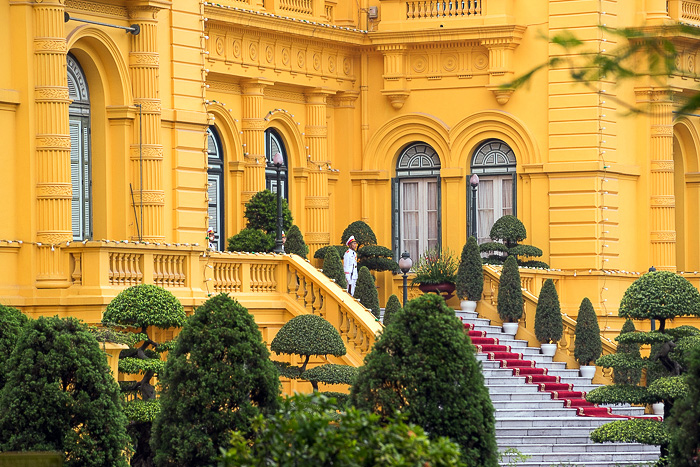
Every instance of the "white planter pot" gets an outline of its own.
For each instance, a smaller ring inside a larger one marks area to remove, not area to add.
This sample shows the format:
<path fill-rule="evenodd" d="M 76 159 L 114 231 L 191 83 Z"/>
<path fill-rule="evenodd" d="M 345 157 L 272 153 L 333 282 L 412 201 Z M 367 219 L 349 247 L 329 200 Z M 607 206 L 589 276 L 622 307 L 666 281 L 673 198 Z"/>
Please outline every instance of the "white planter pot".
<path fill-rule="evenodd" d="M 477 302 L 475 301 L 463 300 L 460 302 L 461 308 L 461 310 L 467 312 L 475 312 L 477 306 Z"/>
<path fill-rule="evenodd" d="M 594 365 L 581 365 L 580 368 L 580 373 L 581 377 L 583 377 L 587 379 L 592 380 L 595 375 L 596 370 L 596 366 Z"/>
<path fill-rule="evenodd" d="M 556 352 L 557 346 L 557 344 L 550 344 L 545 343 L 541 344 L 541 351 L 542 355 L 547 356 L 554 356 Z"/>
<path fill-rule="evenodd" d="M 517 322 L 513 323 L 504 322 L 503 325 L 503 331 L 505 334 L 514 335 L 517 333 L 518 328 L 518 324 Z"/>
<path fill-rule="evenodd" d="M 652 410 L 654 415 L 664 416 L 664 404 L 663 402 L 659 402 L 657 403 L 652 404 Z"/>

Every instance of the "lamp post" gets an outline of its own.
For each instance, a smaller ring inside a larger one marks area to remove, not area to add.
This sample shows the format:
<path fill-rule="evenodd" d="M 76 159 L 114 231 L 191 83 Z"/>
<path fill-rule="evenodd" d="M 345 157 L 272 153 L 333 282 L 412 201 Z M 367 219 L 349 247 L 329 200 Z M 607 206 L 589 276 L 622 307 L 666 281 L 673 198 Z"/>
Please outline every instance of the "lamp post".
<path fill-rule="evenodd" d="M 277 200 L 277 219 L 276 242 L 273 251 L 275 253 L 284 253 L 284 250 L 282 236 L 282 229 L 283 221 L 281 197 L 281 168 L 284 163 L 284 159 L 281 153 L 277 152 L 273 157 L 273 161 L 272 161 L 276 171 L 276 178 L 277 184 L 276 188 Z"/>
<path fill-rule="evenodd" d="M 403 274 L 403 306 L 405 307 L 407 300 L 407 275 L 410 270 L 412 266 L 412 260 L 410 256 L 409 252 L 405 251 L 407 252 L 402 253 L 398 263 L 399 267 Z"/>
<path fill-rule="evenodd" d="M 472 204 L 471 235 L 475 237 L 477 236 L 477 230 L 476 226 L 477 220 L 477 189 L 479 182 L 479 178 L 476 173 L 471 175 L 469 182 L 472 188 Z"/>

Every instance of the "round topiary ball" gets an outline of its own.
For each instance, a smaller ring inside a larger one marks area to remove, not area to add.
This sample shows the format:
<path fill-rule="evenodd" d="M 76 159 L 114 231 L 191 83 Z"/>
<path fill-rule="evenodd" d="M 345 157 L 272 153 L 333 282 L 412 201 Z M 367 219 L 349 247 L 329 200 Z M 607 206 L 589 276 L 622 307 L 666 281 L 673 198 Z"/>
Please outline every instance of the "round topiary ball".
<path fill-rule="evenodd" d="M 354 236 L 360 247 L 367 245 L 377 245 L 377 238 L 370 226 L 366 223 L 362 221 L 354 221 L 344 231 L 341 237 L 341 243 L 345 245 L 350 236 Z"/>
<path fill-rule="evenodd" d="M 489 236 L 493 240 L 502 240 L 508 247 L 513 246 L 527 237 L 526 229 L 521 221 L 516 216 L 510 215 L 505 215 L 500 218 L 493 224 Z"/>
<path fill-rule="evenodd" d="M 327 355 L 342 356 L 346 354 L 346 348 L 340 335 L 330 322 L 317 315 L 299 315 L 286 323 L 278 332 L 271 343 L 271 350 L 279 354 L 292 354 L 304 356 Z"/>
<path fill-rule="evenodd" d="M 171 293 L 163 288 L 152 285 L 144 284 L 126 288 L 114 298 L 107 307 L 102 318 L 102 323 L 112 323 L 142 328 L 153 326 L 164 329 L 183 326 L 186 318 L 184 308 L 178 299 Z"/>

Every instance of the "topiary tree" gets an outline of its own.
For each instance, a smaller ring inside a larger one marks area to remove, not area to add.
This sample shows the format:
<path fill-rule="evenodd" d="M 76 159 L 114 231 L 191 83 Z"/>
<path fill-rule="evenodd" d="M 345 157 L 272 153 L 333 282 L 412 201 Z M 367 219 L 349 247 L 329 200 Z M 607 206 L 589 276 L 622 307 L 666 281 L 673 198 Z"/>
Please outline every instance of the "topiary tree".
<path fill-rule="evenodd" d="M 563 323 L 558 295 L 552 279 L 546 279 L 543 284 L 538 299 L 535 316 L 535 334 L 537 339 L 543 343 L 555 343 L 560 340 L 563 334 Z"/>
<path fill-rule="evenodd" d="M 543 253 L 541 249 L 530 245 L 523 245 L 519 243 L 527 237 L 526 230 L 522 222 L 514 216 L 510 215 L 505 215 L 498 219 L 493 225 L 489 235 L 492 241 L 480 245 L 480 252 L 490 253 L 485 262 L 492 264 L 502 264 L 504 261 L 504 257 L 515 256 L 520 266 L 529 267 L 548 268 L 547 264 L 543 262 L 535 260 L 524 261 L 520 257 L 541 257 Z"/>
<path fill-rule="evenodd" d="M 275 234 L 268 234 L 259 229 L 251 228 L 242 229 L 238 234 L 228 238 L 228 251 L 255 252 L 269 252 L 275 247 Z"/>
<path fill-rule="evenodd" d="M 384 314 L 383 318 L 383 322 L 384 326 L 389 325 L 396 314 L 402 310 L 400 302 L 398 298 L 394 293 L 389 298 L 386 305 Z"/>
<path fill-rule="evenodd" d="M 380 315 L 380 310 L 377 291 L 374 279 L 369 271 L 367 267 L 361 266 L 359 270 L 354 297 L 359 300 L 362 305 L 369 309 L 374 316 L 378 319 Z"/>
<path fill-rule="evenodd" d="M 286 235 L 286 241 L 284 244 L 285 253 L 296 254 L 306 259 L 309 251 L 309 248 L 304 241 L 303 236 L 298 226 L 292 225 Z"/>
<path fill-rule="evenodd" d="M 366 245 L 377 245 L 377 239 L 375 234 L 371 228 L 367 223 L 358 220 L 349 224 L 343 232 L 341 238 L 341 242 L 344 246 L 350 237 L 353 235 L 358 243 L 358 249 Z"/>
<path fill-rule="evenodd" d="M 0 391 L 3 387 L 5 382 L 5 375 L 10 368 L 6 367 L 7 362 L 13 350 L 25 324 L 28 322 L 28 318 L 18 309 L 0 304 Z"/>
<path fill-rule="evenodd" d="M 5 386 L 0 394 L 0 451 L 59 451 L 64 453 L 66 467 L 128 466 L 125 455 L 129 439 L 126 433 L 126 419 L 121 408 L 118 385 L 110 372 L 106 356 L 97 341 L 84 324 L 73 318 L 41 317 L 27 323 L 7 363 L 8 372 Z"/>
<path fill-rule="evenodd" d="M 401 313 L 394 315 L 392 322 L 378 338 L 371 352 L 365 357 L 364 366 L 360 367 L 356 381 L 351 390 L 351 401 L 356 407 L 379 414 L 384 422 L 403 412 L 408 422 L 420 425 L 433 438 L 445 435 L 460 446 L 463 462 L 468 466 L 498 466 L 498 456 L 495 435 L 494 410 L 470 339 L 463 331 L 463 326 L 452 310 L 446 306 L 443 298 L 435 294 L 426 294 L 409 302 Z"/>
<path fill-rule="evenodd" d="M 691 349 L 689 357 L 689 368 L 684 379 L 688 389 L 688 395 L 675 403 L 668 421 L 670 435 L 669 461 L 671 465 L 678 466 L 684 465 L 688 466 L 697 464 L 697 457 L 700 450 L 700 406 L 698 402 L 700 398 L 700 347 Z"/>
<path fill-rule="evenodd" d="M 575 330 L 575 342 L 574 355 L 577 361 L 582 365 L 588 365 L 598 359 L 602 353 L 602 344 L 597 316 L 590 300 L 586 296 L 582 301 L 579 308 Z"/>
<path fill-rule="evenodd" d="M 343 257 L 345 252 L 347 251 L 348 247 L 344 245 L 329 245 L 318 249 L 314 254 L 314 258 L 323 260 L 330 249 L 335 249 L 339 257 Z"/>
<path fill-rule="evenodd" d="M 257 193 L 246 203 L 244 216 L 247 220 L 247 227 L 253 229 L 258 229 L 275 236 L 277 227 L 277 195 L 266 189 Z M 293 219 L 286 199 L 281 198 L 282 205 L 283 223 L 282 230 L 288 231 L 292 225 Z"/>
<path fill-rule="evenodd" d="M 333 280 L 343 289 L 347 289 L 347 280 L 346 280 L 342 262 L 335 249 L 330 249 L 323 259 L 323 273 L 328 277 Z"/>
<path fill-rule="evenodd" d="M 521 283 L 518 266 L 514 256 L 509 256 L 504 263 L 501 274 L 498 295 L 498 303 L 497 308 L 500 318 L 505 322 L 518 322 L 522 316 L 524 303 L 521 287 Z"/>
<path fill-rule="evenodd" d="M 371 270 L 378 271 L 398 271 L 398 265 L 393 258 L 394 253 L 391 249 L 377 245 L 377 238 L 370 226 L 366 223 L 362 221 L 355 221 L 348 225 L 341 237 L 342 249 L 339 253 L 341 258 L 347 248 L 345 246 L 350 236 L 354 236 L 358 243 L 358 268 L 364 266 Z M 327 250 L 316 254 L 315 257 L 323 258 Z"/>
<path fill-rule="evenodd" d="M 613 382 L 617 385 L 636 385 L 640 383 L 642 372 L 642 368 L 628 368 L 616 367 L 613 373 Z M 626 356 L 626 360 L 635 361 L 641 361 L 640 344 L 633 342 L 620 342 L 617 346 L 616 353 L 620 355 L 629 355 L 629 359 Z M 632 333 L 636 331 L 633 321 L 627 318 L 621 329 L 620 336 L 627 333 Z"/>
<path fill-rule="evenodd" d="M 472 236 L 468 238 L 467 242 L 463 248 L 457 273 L 456 292 L 460 300 L 479 301 L 483 291 L 483 277 L 482 262 L 478 244 L 476 238 Z"/>
<path fill-rule="evenodd" d="M 232 429 L 248 434 L 253 421 L 258 414 L 269 414 L 277 410 L 280 387 L 279 378 L 257 325 L 247 309 L 226 294 L 219 294 L 209 299 L 187 320 L 166 363 L 162 378 L 161 410 L 154 423 L 151 445 L 156 454 L 155 463 L 160 466 L 187 466 L 216 464 L 221 448 L 228 444 Z"/>

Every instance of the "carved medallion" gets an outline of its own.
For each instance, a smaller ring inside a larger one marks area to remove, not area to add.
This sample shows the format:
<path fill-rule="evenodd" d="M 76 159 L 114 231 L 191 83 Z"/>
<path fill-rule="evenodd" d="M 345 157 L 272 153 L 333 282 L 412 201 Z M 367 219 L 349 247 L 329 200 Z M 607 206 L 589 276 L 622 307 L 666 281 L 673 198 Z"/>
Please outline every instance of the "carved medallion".
<path fill-rule="evenodd" d="M 331 73 L 335 73 L 336 69 L 336 57 L 334 56 L 329 56 L 328 59 L 328 68 Z"/>
<path fill-rule="evenodd" d="M 266 48 L 266 59 L 268 63 L 272 63 L 274 56 L 274 52 L 272 46 L 269 46 L 269 44 Z"/>
<path fill-rule="evenodd" d="M 448 54 L 443 57 L 443 66 L 445 70 L 446 71 L 450 72 L 454 71 L 457 67 L 458 61 L 456 55 L 452 54 Z"/>
<path fill-rule="evenodd" d="M 321 60 L 319 54 L 315 53 L 313 56 L 313 68 L 318 71 L 321 67 Z"/>
<path fill-rule="evenodd" d="M 290 61 L 290 53 L 288 48 L 283 48 L 281 53 L 282 57 L 282 63 L 286 66 L 288 66 Z"/>
<path fill-rule="evenodd" d="M 220 37 L 216 39 L 216 53 L 219 55 L 223 55 L 224 53 L 224 42 L 223 38 Z"/>
<path fill-rule="evenodd" d="M 258 57 L 258 47 L 256 43 L 251 43 L 249 47 L 249 55 L 251 60 L 256 61 Z"/>
<path fill-rule="evenodd" d="M 234 57 L 239 58 L 241 54 L 241 45 L 240 41 L 236 40 L 234 40 L 233 43 L 233 53 Z"/>
<path fill-rule="evenodd" d="M 474 62 L 474 67 L 479 70 L 483 70 L 487 68 L 488 64 L 488 56 L 484 53 L 477 53 L 476 55 L 475 53 L 473 64 Z"/>
<path fill-rule="evenodd" d="M 350 74 L 352 70 L 352 66 L 351 59 L 347 57 L 343 59 L 343 70 L 345 74 L 346 75 L 350 75 Z"/>
<path fill-rule="evenodd" d="M 299 51 L 297 55 L 297 64 L 299 68 L 304 68 L 305 64 L 305 56 L 304 51 Z"/>
<path fill-rule="evenodd" d="M 413 57 L 413 61 L 412 66 L 413 70 L 417 73 L 424 73 L 427 68 L 428 61 L 426 56 L 421 55 Z"/>

